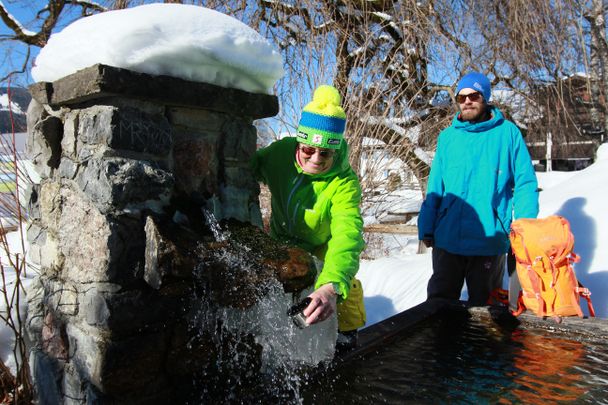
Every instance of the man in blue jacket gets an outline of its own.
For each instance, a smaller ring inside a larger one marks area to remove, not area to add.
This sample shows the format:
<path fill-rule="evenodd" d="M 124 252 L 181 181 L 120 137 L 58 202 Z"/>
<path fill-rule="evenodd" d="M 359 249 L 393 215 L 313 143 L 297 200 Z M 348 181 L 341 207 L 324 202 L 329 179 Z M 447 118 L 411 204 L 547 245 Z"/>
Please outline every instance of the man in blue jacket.
<path fill-rule="evenodd" d="M 428 182 L 426 198 L 422 205 L 418 221 L 419 237 L 427 247 L 432 247 L 433 273 L 427 288 L 428 299 L 439 297 L 459 300 L 463 284 L 466 280 L 470 305 L 486 305 L 490 294 L 494 289 L 502 286 L 506 254 L 509 248 L 508 236 L 512 218 L 535 218 L 538 213 L 538 201 L 537 182 L 530 157 L 520 131 L 513 123 L 505 119 L 497 108 L 488 104 L 491 94 L 491 86 L 487 77 L 480 73 L 472 72 L 461 78 L 456 90 L 456 99 L 460 110 L 453 120 L 451 126 L 441 132 L 439 139 Z"/>

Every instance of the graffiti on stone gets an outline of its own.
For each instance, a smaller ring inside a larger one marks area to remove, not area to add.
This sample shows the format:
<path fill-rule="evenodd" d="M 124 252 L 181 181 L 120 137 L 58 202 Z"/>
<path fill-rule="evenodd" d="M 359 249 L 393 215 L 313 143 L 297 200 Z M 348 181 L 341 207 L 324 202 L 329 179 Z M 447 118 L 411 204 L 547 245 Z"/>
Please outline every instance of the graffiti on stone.
<path fill-rule="evenodd" d="M 155 122 L 148 120 L 130 120 L 127 116 L 126 119 L 120 119 L 117 130 L 118 134 L 115 133 L 111 142 L 111 147 L 119 149 L 126 149 L 162 155 L 166 155 L 170 151 L 172 139 L 170 127 L 167 122 Z"/>
<path fill-rule="evenodd" d="M 166 156 L 170 151 L 172 143 L 172 134 L 170 125 L 164 116 L 146 114 L 134 108 L 128 108 L 118 109 L 114 107 L 102 106 L 96 106 L 85 110 L 81 114 L 78 136 L 83 144 L 94 145 L 104 144 L 114 149 L 149 153 L 162 156 Z"/>

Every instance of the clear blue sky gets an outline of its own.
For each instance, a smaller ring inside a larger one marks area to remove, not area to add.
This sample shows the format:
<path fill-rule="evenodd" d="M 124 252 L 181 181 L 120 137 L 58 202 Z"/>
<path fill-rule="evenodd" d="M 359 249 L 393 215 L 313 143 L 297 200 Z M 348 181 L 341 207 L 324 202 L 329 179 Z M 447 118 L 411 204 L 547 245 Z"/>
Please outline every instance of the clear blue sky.
<path fill-rule="evenodd" d="M 6 40 L 6 36 L 12 34 L 12 31 L 8 29 L 4 23 L 0 20 L 0 51 L 2 55 L 2 63 L 0 69 L 0 77 L 4 77 L 9 72 L 16 69 L 20 69 L 27 51 L 27 47 L 19 42 Z M 3 3 L 10 13 L 27 29 L 37 32 L 43 20 L 41 19 L 36 19 L 36 13 L 47 4 L 47 0 L 4 0 Z M 39 52 L 40 48 L 32 46 L 30 49 L 30 61 L 28 62 L 27 73 L 14 76 L 11 83 L 12 86 L 20 85 L 25 86 L 29 85 L 32 81 L 28 75 L 36 56 Z M 59 31 L 64 27 L 81 16 L 77 9 L 66 5 L 64 10 L 64 14 L 55 30 Z M 8 81 L 3 81 L 0 86 L 6 86 Z"/>

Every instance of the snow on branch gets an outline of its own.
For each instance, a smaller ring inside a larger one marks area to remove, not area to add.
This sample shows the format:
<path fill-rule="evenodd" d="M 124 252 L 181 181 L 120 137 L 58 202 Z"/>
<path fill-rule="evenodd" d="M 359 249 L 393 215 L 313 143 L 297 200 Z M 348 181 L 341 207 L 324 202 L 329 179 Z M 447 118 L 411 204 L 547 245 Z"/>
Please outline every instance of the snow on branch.
<path fill-rule="evenodd" d="M 94 10 L 99 12 L 103 12 L 108 11 L 108 9 L 98 3 L 92 1 L 78 0 L 70 0 L 66 2 L 74 5 L 79 6 L 83 9 L 83 13 L 88 9 Z"/>
<path fill-rule="evenodd" d="M 28 30 L 10 13 L 4 4 L 4 2 L 0 0 L 0 17 L 6 25 L 9 28 L 15 33 L 17 37 L 33 37 L 37 34 L 35 32 Z"/>
<path fill-rule="evenodd" d="M 39 47 L 43 47 L 46 43 L 52 32 L 55 28 L 63 12 L 66 5 L 82 8 L 82 16 L 89 15 L 88 11 L 101 12 L 107 11 L 107 8 L 93 1 L 79 0 L 49 0 L 47 4 L 35 14 L 39 18 L 44 14 L 46 15 L 42 23 L 38 32 L 35 32 L 25 28 L 23 24 L 10 13 L 2 0 L 0 0 L 0 17 L 8 29 L 12 31 L 13 35 L 5 35 L 4 39 L 19 41 L 25 44 Z"/>
<path fill-rule="evenodd" d="M 427 165 L 431 164 L 432 160 L 428 153 L 418 146 L 417 145 L 419 140 L 420 132 L 417 127 L 403 128 L 400 124 L 406 123 L 405 119 L 396 119 L 384 117 L 372 116 L 368 116 L 360 120 L 368 125 L 379 125 L 388 129 L 393 133 L 408 141 L 412 146 L 413 152 L 416 156 L 419 159 Z M 407 119 L 407 122 L 412 122 L 412 119 Z"/>

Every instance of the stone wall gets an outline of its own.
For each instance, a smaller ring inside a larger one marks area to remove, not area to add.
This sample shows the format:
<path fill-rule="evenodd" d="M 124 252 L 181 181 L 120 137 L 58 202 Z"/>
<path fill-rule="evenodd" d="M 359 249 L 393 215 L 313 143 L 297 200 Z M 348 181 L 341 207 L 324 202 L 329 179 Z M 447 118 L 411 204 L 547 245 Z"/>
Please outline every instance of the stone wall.
<path fill-rule="evenodd" d="M 29 261 L 40 268 L 40 277 L 28 293 L 29 305 L 28 328 L 32 348 L 31 365 L 41 403 L 154 403 L 174 397 L 180 381 L 189 381 L 211 354 L 209 343 L 199 338 L 199 346 L 193 348 L 189 316 L 193 306 L 193 264 L 191 257 L 199 241 L 210 237 L 200 208 L 205 208 L 219 220 L 229 218 L 260 225 L 261 219 L 257 197 L 259 189 L 247 167 L 256 145 L 256 131 L 252 120 L 277 114 L 277 98 L 166 77 L 154 77 L 98 64 L 53 83 L 37 83 L 30 88 L 33 98 L 28 111 L 28 154 L 42 180 L 31 188 L 29 200 Z M 175 236 L 162 235 L 160 224 L 170 222 Z M 188 243 L 170 240 L 190 235 Z"/>

